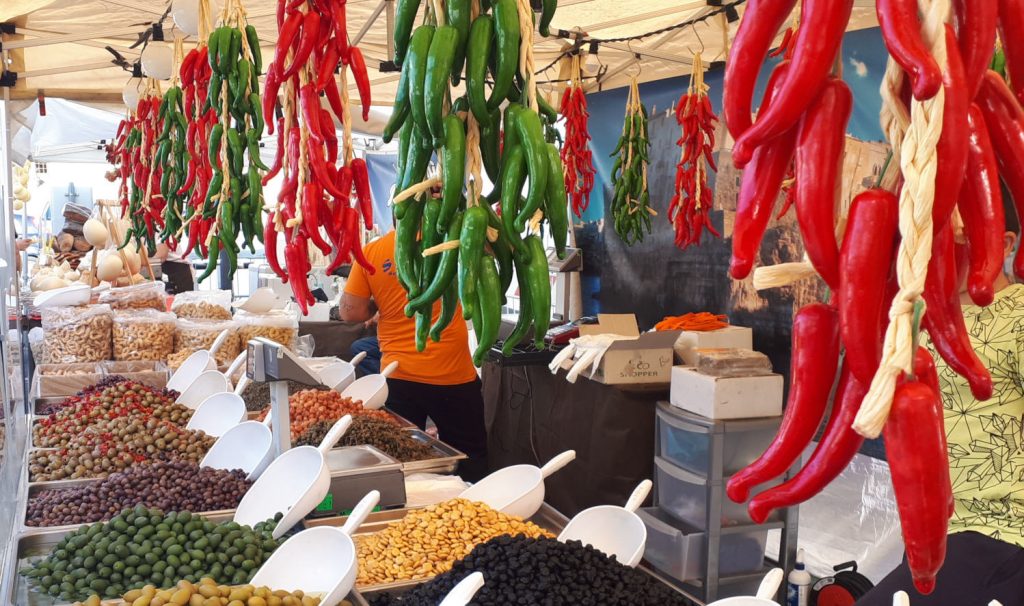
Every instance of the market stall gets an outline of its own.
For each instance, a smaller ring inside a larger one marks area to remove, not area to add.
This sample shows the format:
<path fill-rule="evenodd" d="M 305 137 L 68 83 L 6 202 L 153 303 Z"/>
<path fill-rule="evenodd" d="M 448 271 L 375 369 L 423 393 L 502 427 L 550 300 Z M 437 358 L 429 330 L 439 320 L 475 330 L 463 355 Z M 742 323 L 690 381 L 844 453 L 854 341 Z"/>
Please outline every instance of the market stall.
<path fill-rule="evenodd" d="M 1017 355 L 1024 258 L 1015 244 L 1024 207 L 1024 3 L 1017 0 L 755 0 L 625 3 L 608 0 L 170 0 L 152 7 L 128 0 L 22 0 L 0 7 L 3 199 L 0 205 L 0 312 L 10 319 L 0 358 L 4 370 L 0 473 L 0 606 L 100 605 L 707 605 L 734 598 L 760 604 L 1023 603 L 1024 585 L 970 572 L 1019 559 L 1020 386 Z M 94 165 L 97 196 L 47 196 L 49 166 L 65 161 Z"/>

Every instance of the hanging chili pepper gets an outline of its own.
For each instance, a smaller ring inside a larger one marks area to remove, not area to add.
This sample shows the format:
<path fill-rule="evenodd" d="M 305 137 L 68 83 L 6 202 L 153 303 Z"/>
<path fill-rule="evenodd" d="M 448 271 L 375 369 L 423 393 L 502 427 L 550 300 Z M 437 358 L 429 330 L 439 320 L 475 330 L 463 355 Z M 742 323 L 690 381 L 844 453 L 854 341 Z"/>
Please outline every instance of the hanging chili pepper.
<path fill-rule="evenodd" d="M 780 476 L 796 462 L 810 443 L 824 416 L 838 365 L 840 348 L 838 314 L 834 306 L 817 303 L 802 307 L 796 314 L 793 321 L 791 373 L 792 380 L 781 426 L 772 443 L 757 460 L 729 479 L 726 493 L 735 503 L 747 502 L 751 488 Z"/>
<path fill-rule="evenodd" d="M 921 101 L 933 98 L 938 93 L 942 80 L 941 71 L 922 35 L 917 0 L 876 0 L 876 11 L 884 42 L 892 57 L 907 73 L 911 81 L 914 98 Z"/>
<path fill-rule="evenodd" d="M 863 385 L 869 385 L 876 371 L 882 354 L 880 335 L 888 270 L 894 257 L 897 232 L 898 201 L 892 193 L 879 189 L 872 189 L 859 194 L 851 204 L 847 225 L 840 251 L 839 264 L 840 285 L 835 295 L 839 313 L 842 338 L 846 350 L 845 365 Z"/>
<path fill-rule="evenodd" d="M 361 50 L 354 46 L 350 48 L 349 61 L 349 66 L 356 81 L 359 94 L 362 111 L 362 118 L 364 122 L 368 121 L 371 104 L 371 89 L 366 66 Z"/>
<path fill-rule="evenodd" d="M 968 0 L 953 0 L 953 20 L 966 79 L 967 99 L 972 102 L 978 94 L 985 73 L 990 65 L 994 54 L 998 20 L 998 7 L 996 2 L 968 2 Z"/>
<path fill-rule="evenodd" d="M 907 560 L 916 589 L 925 596 L 934 590 L 936 576 L 944 561 L 952 495 L 944 420 L 944 409 L 938 392 L 925 382 L 909 379 L 898 385 L 893 398 L 889 419 L 884 428 L 885 443 L 906 552 Z"/>
<path fill-rule="evenodd" d="M 952 27 L 946 25 L 947 53 L 947 66 L 943 73 L 943 83 L 944 97 L 942 133 L 936 146 L 937 167 L 935 181 L 935 192 L 932 215 L 934 228 L 939 228 L 949 220 L 956 205 L 967 168 L 968 134 L 967 115 L 969 102 L 962 62 L 960 57 Z"/>
<path fill-rule="evenodd" d="M 1020 103 L 1024 106 L 1024 35 L 1024 0 L 998 0 L 999 12 L 998 16 L 1000 36 L 1005 57 L 1005 65 L 1009 80 Z"/>
<path fill-rule="evenodd" d="M 592 154 L 589 144 L 591 138 L 588 131 L 588 121 L 589 117 L 586 98 L 579 76 L 579 65 L 580 59 L 577 54 L 573 59 L 573 71 L 574 77 L 563 93 L 560 111 L 565 121 L 565 144 L 561 147 L 560 155 L 564 170 L 564 187 L 570 199 L 573 212 L 579 219 L 588 206 L 593 185 L 595 171 L 592 161 Z M 470 56 L 470 66 L 474 61 Z"/>
<path fill-rule="evenodd" d="M 977 105 L 972 105 L 968 115 L 970 130 L 968 153 L 968 167 L 958 206 L 969 246 L 970 270 L 968 274 L 968 292 L 972 300 L 979 306 L 988 306 L 994 298 L 994 283 L 1002 271 L 1003 251 L 1003 235 L 1005 231 L 1005 222 L 997 163 L 984 119 Z"/>
<path fill-rule="evenodd" d="M 823 86 L 833 66 L 848 21 L 852 12 L 853 0 L 802 0 L 802 23 L 796 34 L 795 47 L 788 74 L 775 94 L 775 101 L 759 114 L 756 123 L 738 137 L 733 152 L 733 160 L 737 167 L 744 168 L 750 161 L 756 149 L 760 146 L 792 129 Z"/>

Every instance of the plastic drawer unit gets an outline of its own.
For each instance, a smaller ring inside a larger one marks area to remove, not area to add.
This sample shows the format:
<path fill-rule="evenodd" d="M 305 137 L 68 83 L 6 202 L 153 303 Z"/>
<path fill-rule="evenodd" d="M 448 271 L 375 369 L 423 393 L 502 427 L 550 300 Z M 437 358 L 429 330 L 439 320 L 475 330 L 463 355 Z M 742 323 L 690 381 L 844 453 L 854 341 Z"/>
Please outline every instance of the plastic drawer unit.
<path fill-rule="evenodd" d="M 770 444 L 778 429 L 780 418 L 733 420 L 726 423 L 713 421 L 660 402 L 656 410 L 657 440 L 657 454 L 685 470 L 702 475 L 708 474 L 713 465 L 712 458 L 716 434 L 721 433 L 722 449 L 721 470 L 724 475 L 733 475 L 758 458 Z"/>
<path fill-rule="evenodd" d="M 706 478 L 683 469 L 660 457 L 655 457 L 655 499 L 657 506 L 681 522 L 702 530 L 714 525 L 714 521 L 708 519 L 708 512 L 715 498 L 721 503 L 720 527 L 726 527 L 739 525 L 754 524 L 747 511 L 746 504 L 738 504 L 729 499 L 725 493 L 724 484 L 713 484 Z M 777 521 L 780 517 L 777 509 L 766 521 Z M 763 486 L 776 485 L 779 480 Z"/>
<path fill-rule="evenodd" d="M 646 526 L 648 533 L 644 557 L 655 569 L 679 581 L 690 581 L 702 578 L 705 573 L 705 532 L 682 526 L 664 512 L 655 507 L 640 509 L 637 513 Z M 723 576 L 757 572 L 763 568 L 768 533 L 766 529 L 751 528 L 748 532 L 722 534 L 719 545 L 719 574 Z"/>

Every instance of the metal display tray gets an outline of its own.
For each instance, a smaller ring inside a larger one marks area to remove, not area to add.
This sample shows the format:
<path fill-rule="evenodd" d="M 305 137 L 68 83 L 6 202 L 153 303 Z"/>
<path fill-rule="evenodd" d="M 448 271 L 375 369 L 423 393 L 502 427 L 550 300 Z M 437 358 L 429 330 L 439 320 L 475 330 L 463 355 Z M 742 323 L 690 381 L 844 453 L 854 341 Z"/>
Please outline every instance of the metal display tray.
<path fill-rule="evenodd" d="M 417 426 L 403 417 L 391 411 L 386 411 L 395 419 L 402 428 L 416 428 Z M 252 411 L 250 410 L 246 412 L 246 420 L 259 420 L 262 411 Z"/>
<path fill-rule="evenodd" d="M 2 560 L 5 564 L 0 573 L 0 606 L 69 606 L 67 602 L 63 602 L 58 599 L 32 591 L 28 579 L 19 574 L 19 570 L 35 558 L 44 556 L 65 536 L 74 530 L 42 529 L 20 534 L 17 540 L 6 546 L 6 557 Z M 347 598 L 354 606 L 369 606 L 365 599 L 354 590 Z M 101 602 L 106 606 L 117 606 L 123 602 L 119 599 L 111 599 Z"/>
<path fill-rule="evenodd" d="M 76 524 L 44 527 L 28 526 L 25 522 L 27 518 L 28 500 L 43 491 L 52 490 L 67 490 L 80 487 L 86 483 L 98 481 L 98 479 L 86 479 L 84 480 L 68 480 L 29 484 L 25 498 L 20 507 L 18 520 L 18 530 L 26 532 L 45 531 L 72 531 L 84 525 L 88 525 L 93 523 Z M 212 511 L 198 512 L 198 514 L 216 521 L 223 521 L 232 519 L 235 509 L 225 509 Z"/>
<path fill-rule="evenodd" d="M 467 455 L 447 444 L 417 428 L 412 428 L 407 431 L 412 438 L 431 447 L 437 453 L 441 455 L 435 458 L 403 463 L 403 472 L 407 475 L 418 473 L 431 473 L 443 475 L 454 473 L 459 461 L 466 459 Z"/>

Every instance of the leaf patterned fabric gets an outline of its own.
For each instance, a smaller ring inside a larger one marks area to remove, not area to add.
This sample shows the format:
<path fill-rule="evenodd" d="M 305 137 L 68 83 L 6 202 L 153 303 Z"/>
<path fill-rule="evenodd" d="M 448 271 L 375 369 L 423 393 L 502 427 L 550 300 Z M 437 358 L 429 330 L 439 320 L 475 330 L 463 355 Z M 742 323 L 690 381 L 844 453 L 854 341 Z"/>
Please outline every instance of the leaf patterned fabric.
<path fill-rule="evenodd" d="M 1024 547 L 1024 434 L 1021 429 L 1024 418 L 1024 285 L 1012 285 L 997 293 L 995 301 L 985 309 L 970 304 L 962 308 L 973 346 L 982 362 L 991 371 L 995 394 L 987 402 L 979 402 L 972 396 L 967 382 L 952 371 L 927 343 L 937 364 L 944 408 L 950 468 L 956 510 L 950 522 L 950 532 L 974 531 Z"/>

